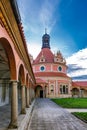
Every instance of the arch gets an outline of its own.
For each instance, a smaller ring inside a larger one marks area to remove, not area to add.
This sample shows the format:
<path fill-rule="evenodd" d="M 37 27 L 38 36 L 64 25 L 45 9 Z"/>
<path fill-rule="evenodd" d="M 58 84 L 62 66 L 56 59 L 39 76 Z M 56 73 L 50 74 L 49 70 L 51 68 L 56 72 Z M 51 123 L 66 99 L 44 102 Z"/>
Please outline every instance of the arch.
<path fill-rule="evenodd" d="M 44 96 L 44 91 L 42 86 L 41 85 L 37 85 L 35 89 L 35 96 L 38 97 L 43 98 Z"/>
<path fill-rule="evenodd" d="M 16 65 L 14 53 L 12 48 L 9 42 L 6 38 L 0 38 L 1 45 L 2 45 L 5 50 L 6 55 L 8 59 L 8 63 L 10 71 L 10 77 L 12 80 L 16 80 L 17 76 L 16 78 Z"/>
<path fill-rule="evenodd" d="M 73 87 L 71 91 L 72 93 L 72 97 L 79 97 L 79 89 L 75 87 L 74 88 Z"/>
<path fill-rule="evenodd" d="M 25 79 L 24 66 L 21 64 L 20 64 L 18 76 L 21 83 L 23 86 L 25 83 Z"/>

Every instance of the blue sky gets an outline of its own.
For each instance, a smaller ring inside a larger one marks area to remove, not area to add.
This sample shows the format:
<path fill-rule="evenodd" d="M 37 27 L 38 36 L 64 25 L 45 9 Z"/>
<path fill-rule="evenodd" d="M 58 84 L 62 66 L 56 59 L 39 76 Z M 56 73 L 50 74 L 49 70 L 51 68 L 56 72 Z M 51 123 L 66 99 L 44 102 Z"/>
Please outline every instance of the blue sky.
<path fill-rule="evenodd" d="M 66 58 L 67 63 L 69 70 L 68 68 L 68 73 L 73 79 L 80 80 L 86 80 L 87 78 L 87 0 L 17 0 L 22 21 L 23 26 L 28 48 L 30 53 L 34 56 L 34 59 L 37 56 L 41 49 L 42 43 L 42 35 L 44 34 L 45 30 L 46 27 L 47 29 L 47 31 L 51 38 L 50 42 L 51 48 L 52 51 L 55 52 L 58 50 L 60 50 L 65 58 Z"/>

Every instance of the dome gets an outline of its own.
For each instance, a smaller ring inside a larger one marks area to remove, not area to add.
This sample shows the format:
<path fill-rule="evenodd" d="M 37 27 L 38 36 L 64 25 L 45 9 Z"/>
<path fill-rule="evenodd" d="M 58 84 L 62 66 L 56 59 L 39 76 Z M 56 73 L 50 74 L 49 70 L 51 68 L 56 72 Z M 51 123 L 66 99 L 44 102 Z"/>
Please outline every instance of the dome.
<path fill-rule="evenodd" d="M 50 37 L 47 33 L 45 34 L 44 34 L 42 38 L 50 38 Z"/>
<path fill-rule="evenodd" d="M 54 56 L 50 49 L 48 48 L 43 48 L 40 52 L 37 57 L 34 61 L 34 64 L 36 64 L 40 63 L 40 59 L 42 56 L 42 54 L 45 60 L 45 63 L 53 63 L 54 61 Z"/>

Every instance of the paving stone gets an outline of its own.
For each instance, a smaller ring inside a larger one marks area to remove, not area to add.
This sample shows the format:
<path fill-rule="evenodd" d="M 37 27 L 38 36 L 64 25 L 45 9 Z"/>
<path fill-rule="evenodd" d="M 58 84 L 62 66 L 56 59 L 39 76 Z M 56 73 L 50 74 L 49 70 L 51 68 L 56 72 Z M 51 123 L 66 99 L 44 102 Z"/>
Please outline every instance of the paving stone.
<path fill-rule="evenodd" d="M 36 99 L 35 105 L 32 113 L 31 120 L 30 122 L 27 130 L 87 130 L 87 124 L 78 119 L 67 111 L 54 103 L 49 99 L 44 99 L 46 98 L 41 99 L 40 98 Z"/>

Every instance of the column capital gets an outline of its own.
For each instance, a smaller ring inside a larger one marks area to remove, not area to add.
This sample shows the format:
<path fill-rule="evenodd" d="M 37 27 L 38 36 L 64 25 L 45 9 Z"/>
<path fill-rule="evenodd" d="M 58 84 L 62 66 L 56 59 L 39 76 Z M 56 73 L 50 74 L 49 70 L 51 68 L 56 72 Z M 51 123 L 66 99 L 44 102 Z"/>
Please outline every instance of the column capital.
<path fill-rule="evenodd" d="M 12 82 L 17 83 L 20 81 L 14 80 L 10 80 L 9 83 L 14 83 Z"/>
<path fill-rule="evenodd" d="M 25 84 L 21 84 L 21 86 L 26 87 L 26 85 Z"/>

